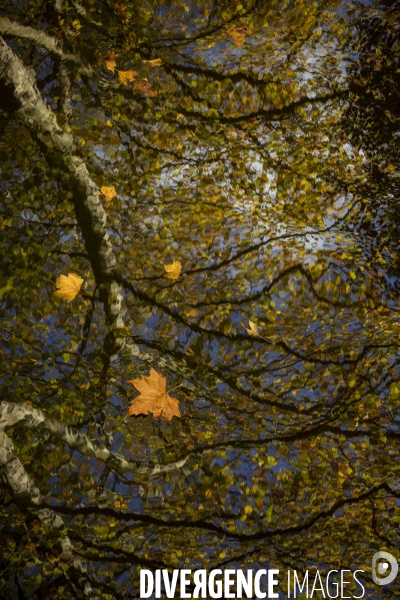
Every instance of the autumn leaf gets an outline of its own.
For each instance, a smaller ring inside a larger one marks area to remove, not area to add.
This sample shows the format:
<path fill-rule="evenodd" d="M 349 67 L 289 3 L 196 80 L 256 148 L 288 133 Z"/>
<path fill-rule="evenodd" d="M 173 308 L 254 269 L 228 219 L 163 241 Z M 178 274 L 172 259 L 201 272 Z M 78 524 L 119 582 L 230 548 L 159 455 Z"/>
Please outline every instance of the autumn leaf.
<path fill-rule="evenodd" d="M 261 330 L 255 323 L 250 320 L 248 321 L 249 325 L 249 329 L 245 327 L 246 332 L 250 335 L 257 337 L 259 337 L 269 343 L 273 343 L 271 342 L 273 341 L 268 338 L 263 337 L 261 334 Z"/>
<path fill-rule="evenodd" d="M 249 329 L 245 327 L 245 329 L 250 335 L 257 336 L 259 335 L 261 330 L 260 329 L 255 323 L 250 320 L 249 321 Z"/>
<path fill-rule="evenodd" d="M 147 80 L 148 79 L 139 79 L 134 81 L 133 88 L 135 91 L 139 92 L 148 97 L 155 96 L 156 92 L 152 86 Z"/>
<path fill-rule="evenodd" d="M 182 266 L 180 262 L 178 261 L 173 261 L 172 263 L 168 264 L 164 264 L 164 268 L 167 273 L 165 276 L 168 278 L 175 280 L 178 279 L 181 273 Z"/>
<path fill-rule="evenodd" d="M 120 85 L 124 85 L 131 81 L 133 81 L 138 74 L 136 71 L 130 70 L 126 70 L 128 71 L 118 71 L 118 75 L 119 83 Z"/>
<path fill-rule="evenodd" d="M 163 62 L 161 58 L 155 58 L 157 59 L 147 60 L 143 60 L 142 62 L 147 64 L 150 66 L 155 67 L 160 66 L 164 63 Z"/>
<path fill-rule="evenodd" d="M 114 72 L 116 65 L 116 60 L 117 54 L 113 52 L 109 52 L 104 58 L 106 66 L 107 69 L 113 72 Z"/>
<path fill-rule="evenodd" d="M 123 14 L 126 11 L 127 7 L 125 4 L 121 3 L 116 3 L 113 8 L 115 13 L 119 15 Z"/>
<path fill-rule="evenodd" d="M 70 273 L 66 276 L 62 274 L 57 277 L 56 284 L 56 288 L 55 295 L 64 299 L 70 302 L 76 297 L 79 292 L 81 287 L 84 280 L 80 276 Z"/>
<path fill-rule="evenodd" d="M 171 397 L 166 390 L 166 378 L 151 368 L 150 375 L 128 381 L 141 393 L 133 400 L 127 412 L 126 417 L 133 415 L 147 414 L 152 413 L 154 417 L 163 417 L 164 419 L 171 420 L 173 416 L 180 418 L 181 416 L 179 409 L 179 401 Z"/>
<path fill-rule="evenodd" d="M 227 30 L 227 34 L 231 37 L 233 38 L 235 46 L 240 47 L 243 45 L 248 35 L 251 35 L 252 31 L 250 28 L 246 27 L 241 27 L 243 28 L 231 28 Z"/>
<path fill-rule="evenodd" d="M 100 191 L 103 196 L 104 197 L 106 202 L 110 202 L 112 199 L 118 195 L 116 191 L 114 186 L 101 186 Z"/>

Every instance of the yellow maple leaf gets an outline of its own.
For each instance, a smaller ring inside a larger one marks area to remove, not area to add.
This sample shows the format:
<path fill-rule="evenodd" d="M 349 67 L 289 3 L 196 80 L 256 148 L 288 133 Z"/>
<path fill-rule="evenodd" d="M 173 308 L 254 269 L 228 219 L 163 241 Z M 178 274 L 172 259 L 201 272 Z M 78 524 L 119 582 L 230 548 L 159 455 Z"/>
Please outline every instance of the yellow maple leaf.
<path fill-rule="evenodd" d="M 118 195 L 116 191 L 114 186 L 102 186 L 100 189 L 101 194 L 102 194 L 106 201 L 106 202 L 110 202 L 112 199 Z"/>
<path fill-rule="evenodd" d="M 259 337 L 269 343 L 272 343 L 272 340 L 261 335 L 261 330 L 255 323 L 250 320 L 248 320 L 249 325 L 249 329 L 245 327 L 246 332 L 250 335 L 257 337 Z"/>
<path fill-rule="evenodd" d="M 130 70 L 126 70 L 128 71 L 118 71 L 118 75 L 119 83 L 120 85 L 124 85 L 131 81 L 133 81 L 138 74 L 136 71 Z"/>
<path fill-rule="evenodd" d="M 167 272 L 165 276 L 168 278 L 173 279 L 173 280 L 178 279 L 181 273 L 182 266 L 180 262 L 178 261 L 173 261 L 172 263 L 168 264 L 164 264 L 164 268 L 166 272 Z"/>
<path fill-rule="evenodd" d="M 180 418 L 181 416 L 179 409 L 179 401 L 171 397 L 166 390 L 166 379 L 151 367 L 149 376 L 144 376 L 129 381 L 141 394 L 133 399 L 127 412 L 126 417 L 133 415 L 147 414 L 152 413 L 154 417 L 163 417 L 164 419 L 171 420 L 173 416 Z"/>
<path fill-rule="evenodd" d="M 144 95 L 149 97 L 154 96 L 157 94 L 152 85 L 148 82 L 146 78 L 144 79 L 139 79 L 134 81 L 133 85 L 133 89 L 138 92 L 142 93 Z"/>
<path fill-rule="evenodd" d="M 243 45 L 248 35 L 251 35 L 252 31 L 250 28 L 246 27 L 243 27 L 239 28 L 231 28 L 227 30 L 227 33 L 231 38 L 232 36 L 235 46 L 240 47 Z"/>
<path fill-rule="evenodd" d="M 142 62 L 147 64 L 150 66 L 155 67 L 160 66 L 164 63 L 163 62 L 161 58 L 155 58 L 157 59 L 147 60 L 143 60 Z"/>
<path fill-rule="evenodd" d="M 62 274 L 57 277 L 56 284 L 56 288 L 55 295 L 64 299 L 70 302 L 76 297 L 79 292 L 81 287 L 84 280 L 80 276 L 70 273 L 66 276 Z"/>
<path fill-rule="evenodd" d="M 113 52 L 109 52 L 104 58 L 106 66 L 107 69 L 113 72 L 114 72 L 116 65 L 116 60 L 117 54 Z"/>
<path fill-rule="evenodd" d="M 250 320 L 248 321 L 249 325 L 249 329 L 245 327 L 246 332 L 251 335 L 255 336 L 259 336 L 261 330 L 260 329 L 255 323 Z"/>

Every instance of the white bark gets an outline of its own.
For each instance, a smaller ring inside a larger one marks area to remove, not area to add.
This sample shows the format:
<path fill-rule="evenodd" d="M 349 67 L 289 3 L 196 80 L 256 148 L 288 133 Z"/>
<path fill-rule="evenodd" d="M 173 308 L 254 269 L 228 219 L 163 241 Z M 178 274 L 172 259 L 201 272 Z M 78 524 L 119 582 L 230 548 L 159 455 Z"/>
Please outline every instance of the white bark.
<path fill-rule="evenodd" d="M 64 51 L 59 41 L 49 35 L 43 31 L 34 29 L 28 26 L 22 25 L 16 22 L 13 22 L 4 17 L 0 19 L 0 34 L 32 40 L 36 45 L 44 47 L 59 58 L 64 63 L 74 67 L 74 71 L 90 77 L 93 75 L 93 69 L 89 66 L 84 66 L 79 58 Z"/>
<path fill-rule="evenodd" d="M 2 413 L 0 419 L 0 474 L 17 506 L 24 507 L 48 526 L 56 530 L 64 529 L 64 522 L 60 516 L 48 508 L 41 509 L 35 507 L 41 503 L 40 492 L 33 480 L 27 473 L 22 463 L 13 453 L 13 444 L 10 438 L 6 434 L 4 429 L 9 423 Z M 55 545 L 60 551 L 60 558 L 66 565 L 65 573 L 78 598 L 94 597 L 92 588 L 86 575 L 86 571 L 79 558 L 75 553 L 73 546 L 68 536 L 59 537 Z M 69 571 L 71 567 L 76 571 L 79 586 L 75 585 L 76 576 L 71 577 Z M 16 414 L 9 421 L 16 423 Z"/>
<path fill-rule="evenodd" d="M 5 433 L 3 429 L 0 429 L 0 468 L 8 487 L 13 497 L 17 497 L 30 503 L 38 504 L 40 495 L 39 491 L 29 477 L 24 468 L 21 462 L 13 453 L 13 445 L 11 440 Z"/>
<path fill-rule="evenodd" d="M 38 143 L 49 164 L 62 172 L 63 176 L 62 185 L 72 192 L 72 199 L 74 203 L 77 221 L 81 228 L 85 244 L 97 283 L 100 287 L 100 298 L 103 302 L 108 319 L 113 326 L 114 336 L 118 342 L 118 329 L 123 328 L 122 308 L 123 301 L 121 285 L 112 280 L 112 274 L 117 266 L 116 260 L 106 227 L 107 217 L 100 198 L 98 187 L 92 179 L 83 160 L 74 155 L 74 145 L 72 135 L 64 131 L 57 123 L 56 115 L 46 106 L 36 85 L 34 73 L 25 67 L 22 61 L 0 36 L 0 75 L 19 107 L 17 114 L 20 120 L 30 131 L 32 136 Z"/>
<path fill-rule="evenodd" d="M 27 404 L 18 404 L 3 400 L 0 404 L 0 431 L 22 422 L 31 429 L 45 429 L 61 441 L 67 444 L 71 450 L 76 450 L 88 457 L 95 457 L 105 463 L 110 469 L 119 473 L 130 473 L 149 476 L 162 474 L 180 468 L 185 465 L 189 458 L 189 455 L 179 460 L 162 465 L 147 466 L 137 461 L 126 460 L 121 454 L 112 452 L 103 445 L 95 441 L 91 441 L 88 436 L 54 419 L 48 417 L 44 411 Z"/>

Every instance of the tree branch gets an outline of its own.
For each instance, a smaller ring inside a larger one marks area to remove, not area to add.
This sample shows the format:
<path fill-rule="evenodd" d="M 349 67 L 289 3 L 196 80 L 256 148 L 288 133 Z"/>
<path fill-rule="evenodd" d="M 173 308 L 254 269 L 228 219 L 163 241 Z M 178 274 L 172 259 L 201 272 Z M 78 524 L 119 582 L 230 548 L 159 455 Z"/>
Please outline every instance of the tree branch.
<path fill-rule="evenodd" d="M 1 414 L 0 421 L 0 474 L 5 482 L 14 502 L 19 506 L 26 507 L 29 512 L 40 519 L 44 523 L 57 531 L 65 527 L 63 520 L 59 515 L 49 508 L 38 508 L 41 502 L 40 493 L 34 482 L 26 472 L 22 463 L 13 453 L 13 443 L 3 430 L 8 423 Z M 70 577 L 69 573 L 65 571 L 66 576 L 78 598 L 93 597 L 93 591 L 86 574 L 86 569 L 79 558 L 75 553 L 74 548 L 68 536 L 63 536 L 56 541 L 55 546 L 59 549 L 61 560 L 67 564 L 67 568 L 77 572 L 77 576 Z M 78 582 L 79 586 L 74 582 Z"/>
<path fill-rule="evenodd" d="M 32 41 L 37 45 L 45 48 L 58 57 L 61 61 L 67 65 L 74 66 L 75 70 L 87 76 L 93 76 L 93 69 L 89 66 L 84 66 L 79 58 L 64 51 L 60 43 L 54 38 L 50 36 L 43 31 L 34 29 L 28 26 L 24 26 L 16 22 L 12 22 L 6 18 L 0 18 L 0 33 L 9 36 L 24 38 Z"/>
<path fill-rule="evenodd" d="M 36 85 L 34 73 L 26 68 L 22 61 L 0 36 L 0 68 L 1 77 L 6 87 L 10 91 L 17 106 L 17 114 L 20 120 L 29 130 L 32 136 L 37 142 L 49 165 L 54 168 L 55 174 L 62 186 L 71 192 L 78 223 L 81 228 L 86 250 L 89 256 L 96 281 L 109 323 L 113 326 L 111 339 L 107 351 L 108 357 L 123 346 L 123 338 L 118 337 L 118 330 L 124 326 L 122 317 L 123 311 L 122 285 L 111 279 L 111 275 L 116 268 L 117 264 L 107 229 L 107 216 L 99 196 L 99 188 L 92 179 L 83 160 L 73 154 L 74 148 L 73 137 L 59 126 L 55 115 L 44 102 Z"/>
<path fill-rule="evenodd" d="M 57 438 L 67 444 L 72 450 L 76 450 L 88 457 L 95 457 L 105 463 L 109 468 L 121 473 L 130 473 L 149 476 L 157 475 L 181 468 L 190 458 L 189 454 L 182 458 L 164 465 L 145 466 L 140 461 L 128 461 L 120 454 L 112 452 L 98 442 L 92 441 L 84 434 L 78 432 L 77 430 L 48 417 L 44 411 L 35 408 L 27 404 L 17 404 L 3 400 L 0 404 L 0 431 L 6 427 L 10 427 L 22 422 L 31 429 L 45 429 Z"/>

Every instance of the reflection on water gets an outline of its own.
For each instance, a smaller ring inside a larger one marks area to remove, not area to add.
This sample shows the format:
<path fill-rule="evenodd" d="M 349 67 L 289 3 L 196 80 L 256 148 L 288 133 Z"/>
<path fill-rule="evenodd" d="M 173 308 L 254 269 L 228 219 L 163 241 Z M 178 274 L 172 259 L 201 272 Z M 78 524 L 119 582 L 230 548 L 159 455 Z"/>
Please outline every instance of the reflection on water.
<path fill-rule="evenodd" d="M 173 1 L 151 4 L 129 1 L 109 6 L 103 3 L 7 3 L 0 17 L 1 47 L 0 149 L 2 166 L 0 235 L 2 248 L 0 374 L 3 390 L 0 424 L 1 514 L 0 594 L 7 598 L 139 598 L 139 568 L 267 568 L 308 570 L 365 569 L 366 598 L 381 597 L 370 572 L 371 557 L 378 549 L 396 554 L 400 376 L 398 365 L 398 253 L 399 9 L 391 2 L 356 4 L 333 2 L 226 3 Z M 179 401 L 181 418 L 126 417 L 129 404 L 140 394 L 132 381 L 149 375 L 151 367 L 166 378 L 166 391 Z M 74 273 L 84 280 L 73 300 L 55 295 L 57 277 Z M 168 278 L 165 266 L 179 260 L 182 271 Z M 384 589 L 388 599 L 400 596 L 396 580 Z M 281 579 L 281 596 L 287 597 L 285 579 Z"/>

